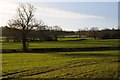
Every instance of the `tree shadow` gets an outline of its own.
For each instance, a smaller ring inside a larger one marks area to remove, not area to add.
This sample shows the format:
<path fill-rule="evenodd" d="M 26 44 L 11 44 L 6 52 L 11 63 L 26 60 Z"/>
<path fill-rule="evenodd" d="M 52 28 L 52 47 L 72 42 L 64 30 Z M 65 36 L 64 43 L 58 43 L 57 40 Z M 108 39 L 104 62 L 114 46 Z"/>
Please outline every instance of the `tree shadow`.
<path fill-rule="evenodd" d="M 94 53 L 75 53 L 71 54 L 58 54 L 62 56 L 73 57 L 116 57 L 120 56 L 119 54 L 106 54 Z"/>

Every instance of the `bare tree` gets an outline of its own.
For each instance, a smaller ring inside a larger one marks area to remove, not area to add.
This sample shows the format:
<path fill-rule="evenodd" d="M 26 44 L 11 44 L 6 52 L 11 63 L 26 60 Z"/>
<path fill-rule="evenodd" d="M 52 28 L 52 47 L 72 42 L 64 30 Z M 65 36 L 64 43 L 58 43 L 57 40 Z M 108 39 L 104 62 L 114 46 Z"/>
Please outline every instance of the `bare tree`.
<path fill-rule="evenodd" d="M 85 31 L 89 31 L 89 28 L 86 27 L 82 30 Z"/>
<path fill-rule="evenodd" d="M 38 26 L 43 25 L 43 22 L 41 21 L 38 22 L 35 18 L 34 15 L 34 11 L 35 13 L 36 8 L 34 8 L 34 6 L 30 4 L 24 5 L 26 4 L 20 4 L 18 8 L 17 9 L 17 14 L 16 18 L 9 20 L 8 25 L 13 28 L 20 29 L 22 32 L 22 37 L 23 51 L 27 51 L 27 36 L 29 32 L 37 27 L 40 27 Z"/>
<path fill-rule="evenodd" d="M 81 35 L 82 29 L 78 29 L 77 33 L 78 33 L 79 38 L 81 38 Z"/>
<path fill-rule="evenodd" d="M 52 33 L 55 41 L 56 39 L 56 42 L 61 33 L 62 29 L 61 27 L 56 25 L 57 26 L 53 26 L 52 29 Z"/>
<path fill-rule="evenodd" d="M 99 30 L 98 27 L 93 27 L 90 29 L 92 37 L 95 39 L 96 39 L 98 35 L 97 32 Z"/>
<path fill-rule="evenodd" d="M 84 34 L 84 37 L 89 37 L 89 28 L 85 27 L 84 28 L 82 31 L 83 36 Z"/>

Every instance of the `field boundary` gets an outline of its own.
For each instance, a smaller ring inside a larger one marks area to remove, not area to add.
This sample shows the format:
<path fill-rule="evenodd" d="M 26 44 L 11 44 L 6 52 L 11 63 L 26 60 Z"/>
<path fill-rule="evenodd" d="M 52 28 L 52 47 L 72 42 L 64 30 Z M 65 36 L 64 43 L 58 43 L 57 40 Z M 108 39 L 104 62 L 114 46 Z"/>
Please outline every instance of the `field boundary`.
<path fill-rule="evenodd" d="M 98 47 L 88 47 L 74 48 L 34 48 L 28 49 L 28 51 L 26 52 L 37 53 L 50 52 L 71 52 L 84 51 L 99 51 L 112 50 L 119 50 L 120 48 L 120 46 L 102 46 Z M 23 52 L 21 49 L 2 49 L 2 53 L 16 53 Z"/>

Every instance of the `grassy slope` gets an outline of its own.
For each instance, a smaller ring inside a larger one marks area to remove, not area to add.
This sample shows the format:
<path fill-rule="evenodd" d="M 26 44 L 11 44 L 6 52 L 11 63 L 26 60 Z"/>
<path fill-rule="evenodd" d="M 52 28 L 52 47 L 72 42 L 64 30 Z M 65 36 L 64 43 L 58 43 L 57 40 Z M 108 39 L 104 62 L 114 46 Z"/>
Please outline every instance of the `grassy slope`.
<path fill-rule="evenodd" d="M 87 39 L 89 40 L 75 41 L 66 41 L 68 40 L 62 41 L 58 41 L 44 42 L 33 42 L 29 43 L 29 48 L 67 48 L 70 47 L 68 48 L 73 47 L 71 48 L 76 47 L 83 47 L 98 46 L 116 46 L 118 44 L 118 40 L 116 39 L 101 40 L 97 40 Z M 22 48 L 22 44 L 20 43 L 15 43 L 11 42 L 9 43 L 2 43 L 2 48 L 5 49 L 21 49 Z"/>
<path fill-rule="evenodd" d="M 3 54 L 3 75 L 7 75 L 2 77 L 21 77 L 38 78 L 51 78 L 55 77 L 74 78 L 78 77 L 81 78 L 87 78 L 85 77 L 92 78 L 102 78 L 106 77 L 108 78 L 112 77 L 113 78 L 117 77 L 118 67 L 118 63 L 113 61 L 118 58 L 118 51 L 102 51 L 96 52 L 98 51 L 95 51 L 91 52 L 68 52 L 48 53 L 44 54 L 40 53 L 19 53 Z M 14 74 L 11 74 L 12 73 Z M 9 74 L 11 75 L 8 75 Z M 30 76 L 31 75 L 33 76 Z"/>

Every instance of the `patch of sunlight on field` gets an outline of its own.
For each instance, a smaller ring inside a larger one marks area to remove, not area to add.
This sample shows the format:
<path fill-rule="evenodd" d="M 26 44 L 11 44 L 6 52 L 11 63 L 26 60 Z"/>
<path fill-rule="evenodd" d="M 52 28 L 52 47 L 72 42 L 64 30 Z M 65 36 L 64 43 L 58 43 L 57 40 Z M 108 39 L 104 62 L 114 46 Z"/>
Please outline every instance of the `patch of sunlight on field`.
<path fill-rule="evenodd" d="M 114 39 L 102 40 L 97 40 L 87 39 L 89 40 L 85 40 L 79 41 L 80 40 L 76 41 L 57 41 L 43 42 L 31 42 L 28 44 L 29 48 L 74 48 L 87 47 L 91 47 L 95 46 L 93 47 L 98 46 L 117 46 L 118 44 L 118 39 Z M 22 49 L 22 44 L 19 42 L 14 42 L 16 43 L 10 42 L 8 43 L 2 43 L 2 48 L 5 49 Z"/>

